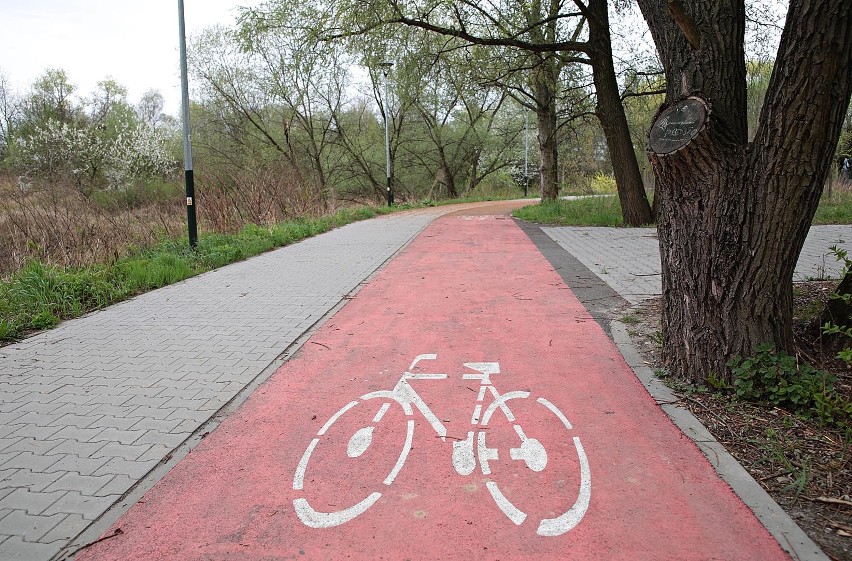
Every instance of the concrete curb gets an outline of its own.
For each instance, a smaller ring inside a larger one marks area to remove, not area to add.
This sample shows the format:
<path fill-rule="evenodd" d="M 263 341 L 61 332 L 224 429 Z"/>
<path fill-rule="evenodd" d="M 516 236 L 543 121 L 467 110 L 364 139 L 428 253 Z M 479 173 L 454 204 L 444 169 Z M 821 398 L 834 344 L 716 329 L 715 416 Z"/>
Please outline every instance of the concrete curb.
<path fill-rule="evenodd" d="M 625 324 L 614 319 L 611 323 L 612 338 L 625 360 L 655 400 L 670 418 L 701 450 L 720 476 L 735 492 L 792 558 L 798 561 L 830 561 L 829 557 L 818 546 L 789 516 L 730 453 L 710 433 L 688 409 L 678 405 L 680 401 L 667 386 L 663 384 L 645 364 L 632 343 Z"/>

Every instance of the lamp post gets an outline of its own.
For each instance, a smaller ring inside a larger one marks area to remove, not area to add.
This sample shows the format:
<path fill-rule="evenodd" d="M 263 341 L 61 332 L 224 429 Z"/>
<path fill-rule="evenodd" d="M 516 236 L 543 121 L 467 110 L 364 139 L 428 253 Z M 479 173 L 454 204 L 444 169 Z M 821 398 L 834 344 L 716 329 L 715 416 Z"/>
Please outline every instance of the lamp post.
<path fill-rule="evenodd" d="M 189 105 L 186 50 L 184 13 L 184 0 L 178 0 L 180 43 L 180 61 L 182 96 L 183 143 L 184 157 L 186 203 L 187 207 L 187 218 L 189 245 L 193 250 L 196 246 L 198 238 L 197 229 L 193 170 L 190 123 L 189 118 Z"/>
<path fill-rule="evenodd" d="M 386 174 L 387 181 L 386 188 L 387 202 L 388 206 L 392 206 L 394 202 L 394 197 L 392 188 L 390 150 L 389 143 L 389 120 L 388 97 L 388 73 L 393 64 L 392 62 L 383 62 L 378 65 L 382 68 L 384 76 L 384 97 L 383 101 L 385 122 Z"/>

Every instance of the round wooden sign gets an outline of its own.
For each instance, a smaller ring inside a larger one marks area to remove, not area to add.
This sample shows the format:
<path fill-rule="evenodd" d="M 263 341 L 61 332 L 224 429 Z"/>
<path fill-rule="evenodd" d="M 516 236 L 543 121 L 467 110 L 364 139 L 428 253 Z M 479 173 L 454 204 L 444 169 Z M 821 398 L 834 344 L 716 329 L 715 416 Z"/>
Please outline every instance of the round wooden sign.
<path fill-rule="evenodd" d="M 685 146 L 696 137 L 704 125 L 707 115 L 707 109 L 704 103 L 696 98 L 688 98 L 670 106 L 659 115 L 652 126 L 649 135 L 649 147 L 654 153 L 663 155 L 672 153 Z"/>

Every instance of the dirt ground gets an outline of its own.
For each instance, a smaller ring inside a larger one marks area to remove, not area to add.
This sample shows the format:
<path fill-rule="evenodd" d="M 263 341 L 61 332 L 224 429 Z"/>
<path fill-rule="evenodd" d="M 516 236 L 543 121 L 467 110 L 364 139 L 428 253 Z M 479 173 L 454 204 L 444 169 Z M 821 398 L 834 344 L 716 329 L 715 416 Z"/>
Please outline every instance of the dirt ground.
<path fill-rule="evenodd" d="M 813 420 L 804 420 L 785 410 L 736 401 L 729 395 L 702 388 L 688 387 L 666 376 L 661 356 L 660 299 L 655 299 L 638 308 L 631 309 L 622 318 L 647 365 L 671 387 L 692 412 L 824 551 L 831 559 L 852 561 L 852 436 L 852 431 L 828 428 Z M 838 376 L 837 389 L 852 399 L 852 370 L 816 349 L 807 330 L 807 324 L 835 288 L 833 283 L 809 282 L 797 284 L 795 291 L 797 345 L 802 356 L 818 368 L 827 369 Z"/>

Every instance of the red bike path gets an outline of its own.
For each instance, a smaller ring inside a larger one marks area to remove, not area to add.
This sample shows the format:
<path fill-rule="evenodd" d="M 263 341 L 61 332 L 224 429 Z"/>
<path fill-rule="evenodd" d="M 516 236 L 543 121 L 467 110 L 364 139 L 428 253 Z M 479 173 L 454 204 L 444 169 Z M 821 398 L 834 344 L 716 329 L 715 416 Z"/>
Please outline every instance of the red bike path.
<path fill-rule="evenodd" d="M 122 532 L 79 553 L 78 560 L 386 559 L 759 560 L 789 559 L 772 537 L 718 476 L 691 440 L 684 436 L 657 406 L 604 333 L 520 228 L 508 217 L 447 217 L 435 221 L 314 335 L 307 344 L 105 533 Z"/>

